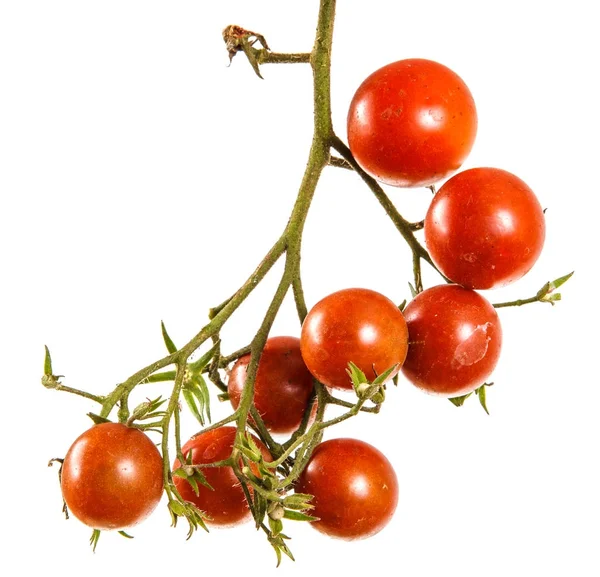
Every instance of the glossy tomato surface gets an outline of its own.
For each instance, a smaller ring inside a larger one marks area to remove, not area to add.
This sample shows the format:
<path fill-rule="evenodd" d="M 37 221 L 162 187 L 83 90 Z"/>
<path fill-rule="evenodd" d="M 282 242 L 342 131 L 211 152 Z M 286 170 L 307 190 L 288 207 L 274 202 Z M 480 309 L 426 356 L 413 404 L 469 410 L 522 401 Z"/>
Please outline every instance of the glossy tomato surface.
<path fill-rule="evenodd" d="M 502 332 L 499 318 L 493 306 L 484 298 L 474 291 L 457 285 L 440 285 L 428 289 L 417 295 L 406 307 L 404 312 L 409 332 L 409 349 L 402 371 L 409 381 L 427 392 L 447 397 L 452 397 L 466 394 L 483 384 L 496 366 L 501 350 Z"/>
<path fill-rule="evenodd" d="M 534 193 L 521 179 L 504 170 L 484 167 L 467 170 L 456 175 L 447 181 L 435 195 L 426 216 L 424 229 L 426 244 L 432 258 L 440 270 L 451 280 L 466 287 L 478 289 L 486 289 L 504 286 L 519 279 L 531 269 L 541 253 L 545 237 L 545 222 L 543 210 Z"/>
<path fill-rule="evenodd" d="M 348 438 L 340 438 L 326 441 L 317 446 L 306 467 L 297 481 L 295 488 L 296 492 L 310 494 L 315 497 L 310 503 L 315 506 L 310 513 L 321 520 L 310 523 L 314 528 L 327 535 L 348 540 L 370 537 L 385 527 L 391 519 L 397 506 L 399 489 L 396 474 L 388 459 L 376 448 L 360 440 Z"/>
<path fill-rule="evenodd" d="M 279 336 L 268 339 L 262 353 L 254 386 L 254 404 L 268 429 L 274 433 L 290 433 L 297 429 L 300 424 L 313 390 L 313 377 L 304 363 L 300 350 L 300 339 L 289 336 Z M 233 408 L 237 410 L 246 378 L 249 363 L 251 359 L 250 355 L 244 355 L 233 365 L 228 382 L 228 391 Z"/>
<path fill-rule="evenodd" d="M 401 187 L 427 186 L 447 177 L 462 165 L 472 148 L 477 132 L 477 115 L 474 100 L 467 86 L 459 76 L 444 65 L 426 59 L 406 59 L 389 64 L 374 72 L 360 85 L 351 102 L 347 122 L 349 146 L 356 160 L 366 172 L 383 183 Z"/>
<path fill-rule="evenodd" d="M 207 514 L 211 519 L 206 521 L 208 525 L 228 527 L 236 525 L 248 520 L 251 515 L 244 493 L 239 481 L 231 467 L 210 467 L 202 470 L 208 482 L 214 490 L 198 484 L 199 494 L 196 495 L 189 481 L 174 475 L 174 482 L 176 487 L 183 499 L 194 504 L 199 509 Z M 224 460 L 230 457 L 235 442 L 236 428 L 228 425 L 197 435 L 184 444 L 181 450 L 186 459 L 191 451 L 192 464 L 205 464 Z M 260 440 L 255 437 L 253 438 L 268 462 L 272 460 L 267 448 Z M 180 467 L 179 459 L 174 461 L 173 471 Z"/>
<path fill-rule="evenodd" d="M 105 423 L 96 425 L 79 436 L 68 451 L 61 469 L 61 486 L 63 497 L 70 512 L 88 526 L 101 530 L 122 529 L 133 526 L 142 521 L 153 511 L 161 499 L 163 488 L 163 467 L 161 455 L 152 441 L 140 430 L 117 423 Z"/>
<path fill-rule="evenodd" d="M 320 301 L 310 310 L 303 324 L 301 334 L 301 353 L 308 369 L 319 381 L 329 387 L 343 389 L 352 389 L 352 383 L 346 371 L 349 362 L 353 362 L 372 380 L 395 365 L 399 365 L 389 378 L 396 374 L 404 360 L 407 351 L 408 333 L 403 315 L 396 305 L 384 295 L 368 289 L 354 288 L 339 291 L 331 294 Z"/>

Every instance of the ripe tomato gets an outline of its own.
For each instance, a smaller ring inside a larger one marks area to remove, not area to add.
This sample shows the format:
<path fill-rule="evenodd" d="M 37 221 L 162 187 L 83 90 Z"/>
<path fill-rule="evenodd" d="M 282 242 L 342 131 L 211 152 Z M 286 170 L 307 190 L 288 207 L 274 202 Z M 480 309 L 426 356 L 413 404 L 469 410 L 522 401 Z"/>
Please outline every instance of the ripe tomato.
<path fill-rule="evenodd" d="M 417 295 L 407 306 L 404 311 L 410 338 L 407 357 L 402 370 L 407 379 L 425 391 L 447 397 L 453 397 L 467 394 L 482 384 L 496 366 L 501 349 L 502 333 L 499 318 L 493 306 L 475 291 L 455 285 L 440 285 L 428 289 Z"/>
<path fill-rule="evenodd" d="M 281 336 L 268 339 L 261 356 L 255 383 L 254 404 L 268 429 L 274 433 L 290 433 L 297 429 L 301 422 L 313 389 L 313 378 L 303 361 L 300 351 L 300 339 L 293 337 Z M 245 381 L 250 358 L 249 354 L 240 358 L 234 365 L 229 376 L 228 391 L 233 409 L 238 408 Z"/>
<path fill-rule="evenodd" d="M 329 387 L 344 389 L 352 389 L 352 383 L 346 371 L 349 362 L 356 364 L 370 380 L 397 364 L 401 365 L 406 355 L 408 339 L 408 331 L 402 313 L 393 302 L 381 294 L 368 289 L 354 288 L 335 292 L 318 302 L 309 312 L 302 326 L 300 345 L 303 359 L 310 372 L 322 383 Z M 390 375 L 391 379 L 399 371 L 399 367 Z"/>
<path fill-rule="evenodd" d="M 520 278 L 530 270 L 540 255 L 545 240 L 545 224 L 543 210 L 532 190 L 521 179 L 506 171 L 494 168 L 476 168 L 459 173 L 446 182 L 434 197 L 426 216 L 424 228 L 426 244 L 432 258 L 440 270 L 452 281 L 470 288 L 487 289 L 506 285 Z"/>
<path fill-rule="evenodd" d="M 213 490 L 199 484 L 199 492 L 197 496 L 188 481 L 177 476 L 172 476 L 176 487 L 183 499 L 192 503 L 212 519 L 207 520 L 207 524 L 217 526 L 230 527 L 248 520 L 251 515 L 244 493 L 239 481 L 231 467 L 210 467 L 201 469 Z M 237 429 L 231 426 L 225 426 L 199 434 L 187 441 L 182 448 L 183 455 L 187 458 L 190 451 L 192 464 L 202 464 L 211 463 L 227 459 L 231 454 L 234 445 Z M 272 460 L 267 448 L 258 438 L 253 437 L 267 462 Z M 181 466 L 177 458 L 172 466 L 174 471 Z M 258 475 L 258 469 L 253 472 Z"/>
<path fill-rule="evenodd" d="M 374 447 L 362 441 L 349 438 L 339 438 L 326 441 L 317 446 L 294 487 L 297 492 L 313 495 L 311 514 L 321 520 L 310 523 L 314 528 L 327 535 L 348 540 L 364 538 L 374 535 L 386 526 L 394 514 L 398 500 L 398 483 L 394 469 L 386 457 Z"/>
<path fill-rule="evenodd" d="M 63 497 L 71 513 L 81 521 L 92 528 L 102 530 L 121 529 L 132 526 L 144 520 L 155 508 L 161 499 L 163 488 L 163 468 L 162 457 L 153 442 L 140 430 L 117 423 L 102 423 L 94 426 L 77 438 L 68 451 L 61 469 L 61 485 Z"/>
<path fill-rule="evenodd" d="M 365 171 L 381 182 L 395 186 L 406 187 L 426 186 L 445 178 L 460 167 L 472 148 L 477 130 L 477 115 L 474 101 L 468 87 L 458 75 L 444 65 L 426 59 L 406 59 L 389 64 L 372 73 L 360 86 L 352 99 L 348 115 L 347 126 L 349 146 L 356 160 Z"/>

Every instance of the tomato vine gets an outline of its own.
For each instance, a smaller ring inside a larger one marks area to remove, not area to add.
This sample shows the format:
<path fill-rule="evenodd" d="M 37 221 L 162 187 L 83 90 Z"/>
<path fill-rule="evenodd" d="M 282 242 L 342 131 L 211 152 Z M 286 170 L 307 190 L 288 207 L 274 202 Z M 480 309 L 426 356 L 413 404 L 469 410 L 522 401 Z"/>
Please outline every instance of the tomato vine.
<path fill-rule="evenodd" d="M 304 296 L 301 273 L 301 250 L 304 225 L 322 172 L 328 166 L 352 170 L 362 179 L 406 242 L 412 254 L 414 295 L 424 292 L 421 268 L 422 260 L 439 272 L 430 255 L 414 234 L 425 226 L 422 222 L 411 222 L 402 216 L 379 183 L 360 166 L 350 149 L 334 131 L 331 114 L 330 70 L 336 0 L 321 0 L 314 46 L 310 52 L 290 54 L 272 52 L 263 36 L 235 25 L 227 27 L 223 34 L 230 58 L 242 52 L 259 77 L 261 65 L 280 63 L 310 64 L 313 74 L 314 131 L 307 164 L 289 220 L 282 233 L 254 271 L 233 295 L 209 311 L 209 321 L 189 342 L 178 348 L 163 325 L 163 337 L 169 354 L 136 371 L 104 396 L 65 386 L 54 373 L 50 353 L 47 349 L 42 382 L 46 387 L 78 395 L 99 404 L 99 412 L 89 414 L 95 423 L 105 423 L 116 408 L 118 423 L 145 431 L 161 433 L 162 478 L 174 526 L 182 516 L 189 523 L 189 535 L 211 523 L 210 519 L 190 495 L 209 490 L 219 477 L 207 471 L 218 467 L 231 472 L 237 480 L 257 528 L 264 530 L 280 561 L 282 553 L 293 558 L 283 531 L 283 519 L 312 521 L 311 495 L 289 492 L 304 471 L 325 430 L 361 412 L 377 413 L 385 397 L 385 382 L 398 372 L 405 350 L 394 366 L 373 368 L 350 365 L 349 372 L 357 398 L 352 402 L 336 397 L 324 384 L 316 380 L 297 428 L 284 443 L 276 440 L 254 403 L 259 363 L 274 321 L 286 295 L 292 291 L 299 319 L 302 324 L 309 313 Z M 222 355 L 220 333 L 225 324 L 280 259 L 284 259 L 284 269 L 260 327 L 248 345 L 228 355 Z M 243 387 L 232 413 L 224 419 L 210 424 L 210 399 L 206 377 L 219 390 L 221 400 L 228 398 L 228 389 L 221 376 L 221 371 L 248 354 Z M 235 439 L 215 461 L 208 462 L 195 458 L 190 447 L 211 432 L 228 430 L 235 424 Z M 148 382 L 172 382 L 172 388 L 166 399 L 146 401 L 131 410 L 128 399 L 136 387 Z M 561 296 L 554 291 L 568 279 L 568 275 L 543 286 L 535 297 L 493 305 L 498 308 L 536 302 L 555 302 Z M 181 396 L 204 428 L 186 444 L 180 438 Z M 340 415 L 325 419 L 327 405 L 336 405 L 347 410 Z M 191 356 L 209 341 L 212 347 L 196 361 L 190 361 Z M 175 442 L 175 454 L 173 458 L 169 447 L 173 437 Z M 98 541 L 98 527 L 94 526 L 93 543 Z M 485 409 L 485 394 L 477 393 Z M 245 512 L 241 510 L 235 514 L 241 519 Z M 253 430 L 259 440 L 254 439 L 248 430 Z M 271 458 L 264 457 L 263 445 Z M 451 282 L 441 273 L 442 282 Z"/>

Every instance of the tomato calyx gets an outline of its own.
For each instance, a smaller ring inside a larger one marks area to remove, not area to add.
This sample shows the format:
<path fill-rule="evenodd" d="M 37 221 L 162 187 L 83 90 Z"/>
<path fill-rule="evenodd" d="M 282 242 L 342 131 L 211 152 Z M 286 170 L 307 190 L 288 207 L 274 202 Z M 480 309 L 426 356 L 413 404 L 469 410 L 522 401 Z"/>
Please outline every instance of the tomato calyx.
<path fill-rule="evenodd" d="M 394 365 L 370 382 L 365 374 L 358 366 L 349 361 L 347 371 L 352 383 L 352 385 L 359 400 L 363 402 L 370 401 L 376 406 L 380 406 L 385 400 L 386 382 L 390 379 L 390 375 L 398 372 L 399 364 Z M 372 370 L 376 373 L 375 369 Z"/>
<path fill-rule="evenodd" d="M 494 385 L 493 381 L 489 383 L 486 382 L 476 389 L 468 394 L 455 397 L 452 397 L 448 399 L 451 403 L 457 407 L 463 406 L 467 398 L 474 394 L 478 397 L 480 404 L 486 413 L 486 414 L 490 415 L 489 411 L 487 407 L 486 394 L 486 388 Z"/>
<path fill-rule="evenodd" d="M 199 528 L 201 528 L 208 532 L 208 528 L 205 521 L 209 519 L 206 514 L 198 509 L 194 504 L 181 500 L 178 498 L 171 498 L 168 503 L 168 509 L 170 513 L 172 522 L 171 526 L 176 528 L 179 517 L 185 517 L 188 523 L 189 527 L 186 540 L 189 540 L 195 531 Z M 170 489 L 174 490 L 174 486 Z"/>

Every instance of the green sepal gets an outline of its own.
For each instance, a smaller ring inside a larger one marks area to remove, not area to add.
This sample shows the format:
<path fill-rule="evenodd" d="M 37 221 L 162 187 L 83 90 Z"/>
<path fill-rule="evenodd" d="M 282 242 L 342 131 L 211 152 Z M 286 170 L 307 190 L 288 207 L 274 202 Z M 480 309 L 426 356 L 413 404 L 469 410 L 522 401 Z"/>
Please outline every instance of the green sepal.
<path fill-rule="evenodd" d="M 263 79 L 262 75 L 261 75 L 259 66 L 258 61 L 255 55 L 254 49 L 253 49 L 251 44 L 245 37 L 241 41 L 241 45 L 242 49 L 251 65 L 255 73 L 259 78 Z"/>
<path fill-rule="evenodd" d="M 205 423 L 204 414 L 206 418 L 211 423 L 210 404 L 210 395 L 206 381 L 201 374 L 197 373 L 185 381 L 183 389 L 183 395 L 190 410 L 203 427 Z"/>
<path fill-rule="evenodd" d="M 201 413 L 196 404 L 195 397 L 191 390 L 184 388 L 182 391 L 182 395 L 186 402 L 191 413 L 199 422 L 202 426 L 206 425 L 204 419 Z"/>
<path fill-rule="evenodd" d="M 128 539 L 133 539 L 134 537 L 126 533 L 125 531 L 121 530 L 117 533 L 124 537 Z"/>
<path fill-rule="evenodd" d="M 168 505 L 171 511 L 177 516 L 185 516 L 186 511 L 184 505 L 178 501 L 174 500 L 170 500 Z"/>
<path fill-rule="evenodd" d="M 384 384 L 388 381 L 390 376 L 392 372 L 398 368 L 398 364 L 395 364 L 390 368 L 383 373 L 377 376 L 377 378 L 371 383 L 374 385 L 380 385 Z"/>
<path fill-rule="evenodd" d="M 306 514 L 299 511 L 292 510 L 286 509 L 284 513 L 284 518 L 297 521 L 306 521 L 310 522 L 314 521 L 318 521 L 320 518 L 312 516 Z"/>
<path fill-rule="evenodd" d="M 413 297 L 414 299 L 417 295 L 418 294 L 414 286 L 409 282 L 410 283 L 408 283 L 412 299 Z"/>
<path fill-rule="evenodd" d="M 48 376 L 52 376 L 53 375 L 52 366 L 52 362 L 50 353 L 49 349 L 46 345 L 45 347 L 45 351 L 44 370 L 44 375 Z"/>
<path fill-rule="evenodd" d="M 100 537 L 101 531 L 97 529 L 94 529 L 90 538 L 90 544 L 92 547 L 93 552 L 95 552 L 98 542 Z"/>
<path fill-rule="evenodd" d="M 313 500 L 313 496 L 309 494 L 298 493 L 294 493 L 285 497 L 282 504 L 286 508 L 302 510 L 309 509 L 313 508 L 313 505 L 309 503 Z"/>
<path fill-rule="evenodd" d="M 486 405 L 486 386 L 485 384 L 481 386 L 476 390 L 481 405 L 487 414 L 489 415 L 489 413 L 488 409 Z"/>
<path fill-rule="evenodd" d="M 107 418 L 101 416 L 91 412 L 90 411 L 87 415 L 96 425 L 106 423 L 110 423 L 111 421 Z"/>
<path fill-rule="evenodd" d="M 202 372 L 208 365 L 212 359 L 215 353 L 218 349 L 220 345 L 220 341 L 217 341 L 209 350 L 196 361 L 190 363 L 189 368 L 191 372 L 196 373 Z"/>
<path fill-rule="evenodd" d="M 188 479 L 189 476 L 182 467 L 181 467 L 177 469 L 173 471 L 172 470 L 172 475 L 185 479 Z"/>
<path fill-rule="evenodd" d="M 283 528 L 283 522 L 279 519 L 272 519 L 270 516 L 268 519 L 269 527 L 273 536 L 276 537 L 282 532 Z"/>
<path fill-rule="evenodd" d="M 448 399 L 451 403 L 458 407 L 464 406 L 463 405 L 465 401 L 472 393 L 468 393 L 468 394 L 461 396 L 456 397 L 452 397 Z"/>
<path fill-rule="evenodd" d="M 560 277 L 548 283 L 548 291 L 546 292 L 551 292 L 555 290 L 565 284 L 575 273 L 575 271 L 571 271 L 570 273 Z"/>
<path fill-rule="evenodd" d="M 406 307 L 407 301 L 405 298 L 398 306 L 399 309 L 402 313 Z"/>
<path fill-rule="evenodd" d="M 199 496 L 199 489 L 198 484 L 194 476 L 189 476 L 188 478 L 187 476 L 187 480 L 190 485 L 196 496 Z"/>
<path fill-rule="evenodd" d="M 164 342 L 169 354 L 174 354 L 177 350 L 177 348 L 168 334 L 165 325 L 163 321 L 161 321 L 161 329 Z"/>

